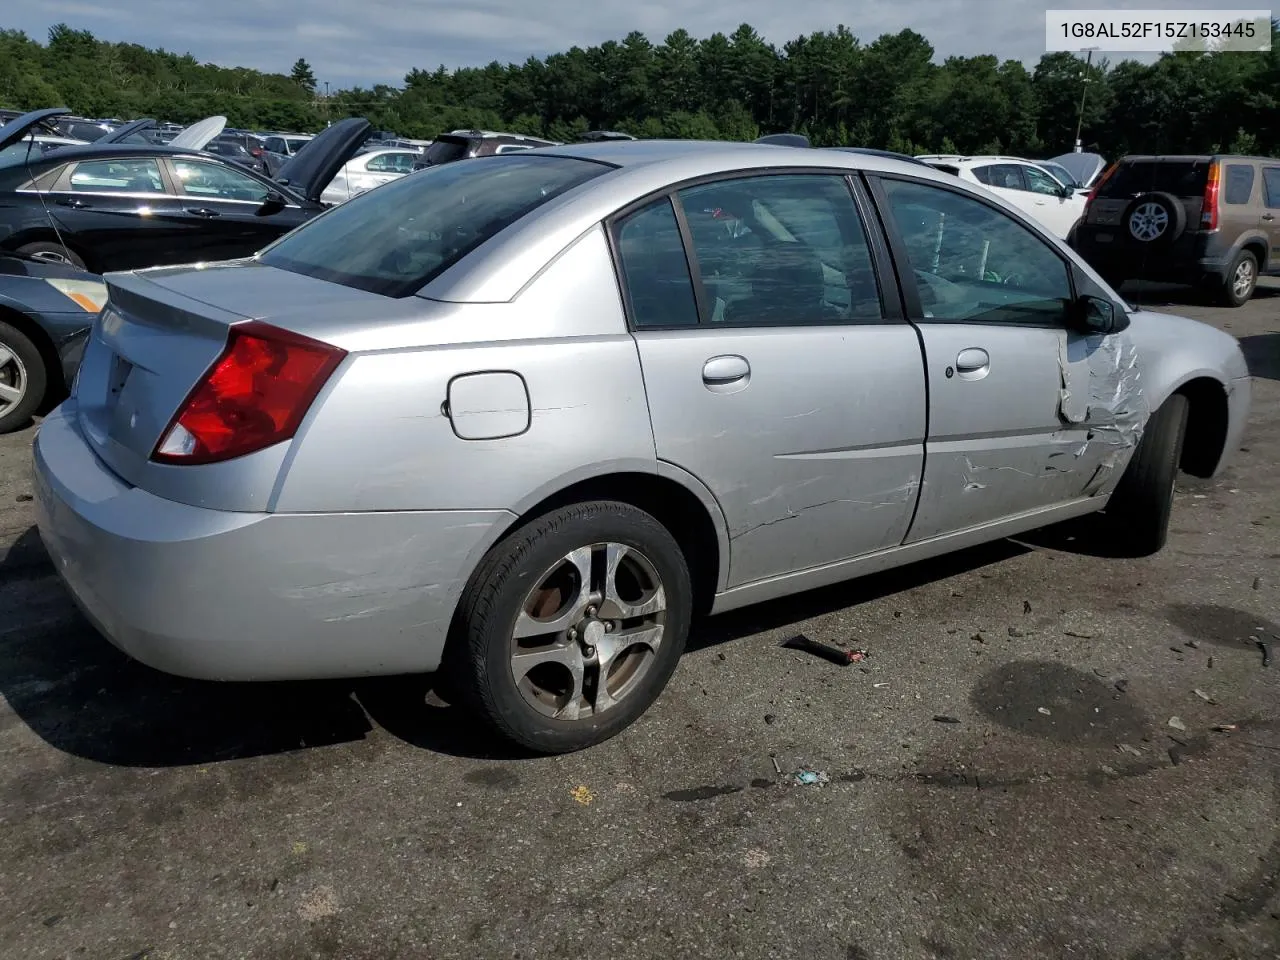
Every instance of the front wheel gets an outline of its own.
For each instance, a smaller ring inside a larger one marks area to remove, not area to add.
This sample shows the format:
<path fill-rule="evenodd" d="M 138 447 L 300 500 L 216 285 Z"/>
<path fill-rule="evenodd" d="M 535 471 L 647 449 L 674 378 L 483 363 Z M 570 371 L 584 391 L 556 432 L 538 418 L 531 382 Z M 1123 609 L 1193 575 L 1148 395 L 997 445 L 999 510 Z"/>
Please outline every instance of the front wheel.
<path fill-rule="evenodd" d="M 571 505 L 528 522 L 493 548 L 464 591 L 446 656 L 446 668 L 463 700 L 503 738 L 540 753 L 563 753 L 581 749 L 614 736 L 644 713 L 666 686 L 685 647 L 692 611 L 692 583 L 683 553 L 669 531 L 651 515 L 623 502 L 597 501 Z"/>
<path fill-rule="evenodd" d="M 1166 542 L 1188 411 L 1186 396 L 1175 394 L 1167 399 L 1149 419 L 1139 444 L 1105 510 L 1107 533 L 1124 555 L 1147 556 L 1160 551 Z"/>

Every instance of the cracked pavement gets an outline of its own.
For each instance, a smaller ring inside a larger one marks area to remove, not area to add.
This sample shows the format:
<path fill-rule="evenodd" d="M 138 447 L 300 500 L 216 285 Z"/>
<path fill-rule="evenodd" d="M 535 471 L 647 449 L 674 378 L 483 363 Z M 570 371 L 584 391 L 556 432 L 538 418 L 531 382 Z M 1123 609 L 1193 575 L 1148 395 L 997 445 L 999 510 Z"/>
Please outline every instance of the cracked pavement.
<path fill-rule="evenodd" d="M 0 903 L 0 957 L 24 958 L 268 958 L 623 957 L 1044 958 L 1280 958 L 1280 664 L 1265 669 L 1254 637 L 1280 636 L 1280 283 L 1270 282 L 1241 310 L 1209 309 L 1174 291 L 1142 294 L 1157 308 L 1208 320 L 1241 337 L 1255 375 L 1252 421 L 1231 470 L 1214 482 L 1180 479 L 1169 548 L 1146 561 L 1092 556 L 1067 527 L 725 615 L 702 624 L 668 690 L 645 718 L 616 739 L 580 754 L 546 760 L 505 756 L 417 680 L 225 686 L 171 678 L 131 662 L 99 638 L 73 610 L 32 530 L 28 453 L 32 430 L 0 438 Z M 778 646 L 796 633 L 869 651 L 867 660 L 845 667 Z M 795 785 L 798 770 L 824 773 L 828 783 Z"/>

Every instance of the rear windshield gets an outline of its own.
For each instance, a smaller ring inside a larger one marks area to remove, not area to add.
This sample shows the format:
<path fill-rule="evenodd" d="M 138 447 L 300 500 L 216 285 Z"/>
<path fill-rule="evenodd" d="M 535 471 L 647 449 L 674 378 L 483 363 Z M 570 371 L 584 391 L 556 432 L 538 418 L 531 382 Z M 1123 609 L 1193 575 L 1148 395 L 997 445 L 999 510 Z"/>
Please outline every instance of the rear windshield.
<path fill-rule="evenodd" d="M 587 160 L 531 154 L 527 152 L 436 166 L 392 182 L 335 207 L 278 240 L 261 253 L 259 262 L 294 272 L 392 297 L 407 297 L 491 237 L 555 197 L 612 169 L 609 165 Z"/>
<path fill-rule="evenodd" d="M 439 138 L 425 151 L 424 160 L 429 165 L 449 163 L 464 157 L 469 147 L 469 141 L 465 139 Z"/>
<path fill-rule="evenodd" d="M 1208 159 L 1183 160 L 1158 160 L 1131 161 L 1122 163 L 1100 191 L 1100 197 L 1125 197 L 1147 192 L 1165 192 L 1181 198 L 1198 198 L 1203 196 L 1207 180 L 1207 173 L 1210 163 Z"/>

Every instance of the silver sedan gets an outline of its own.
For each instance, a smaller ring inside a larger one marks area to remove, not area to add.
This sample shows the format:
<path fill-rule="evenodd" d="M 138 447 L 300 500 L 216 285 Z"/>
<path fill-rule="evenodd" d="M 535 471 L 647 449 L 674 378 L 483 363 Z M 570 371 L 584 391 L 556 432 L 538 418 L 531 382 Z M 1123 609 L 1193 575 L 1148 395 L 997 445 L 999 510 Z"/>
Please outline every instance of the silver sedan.
<path fill-rule="evenodd" d="M 452 689 L 501 735 L 540 752 L 576 750 L 616 734 L 648 709 L 674 672 L 694 618 L 822 586 L 1102 510 L 1105 533 L 1137 555 L 1163 547 L 1177 470 L 1213 477 L 1239 443 L 1251 396 L 1246 365 L 1234 338 L 1193 321 L 1134 310 L 1054 236 L 988 191 L 894 158 L 766 145 L 641 141 L 557 147 L 430 168 L 337 206 L 247 260 L 108 275 L 109 304 L 95 323 L 72 396 L 42 424 L 34 445 L 39 528 L 61 574 L 86 615 L 122 650 L 162 670 L 197 678 L 268 680 L 447 671 Z"/>

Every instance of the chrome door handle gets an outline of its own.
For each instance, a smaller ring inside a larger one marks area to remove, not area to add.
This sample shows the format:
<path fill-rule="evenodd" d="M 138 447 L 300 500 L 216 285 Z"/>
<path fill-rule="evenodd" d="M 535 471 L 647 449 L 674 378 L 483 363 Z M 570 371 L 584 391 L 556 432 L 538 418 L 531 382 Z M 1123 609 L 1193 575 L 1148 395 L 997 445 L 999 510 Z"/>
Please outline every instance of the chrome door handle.
<path fill-rule="evenodd" d="M 725 355 L 711 358 L 705 362 L 702 372 L 703 382 L 709 386 L 715 386 L 731 384 L 749 377 L 750 367 L 746 358 L 736 355 Z"/>
<path fill-rule="evenodd" d="M 185 208 L 188 213 L 204 218 L 213 218 L 219 216 L 218 211 L 205 207 Z"/>
<path fill-rule="evenodd" d="M 990 358 L 988 352 L 980 348 L 966 348 L 959 353 L 956 359 L 956 372 L 961 379 L 970 380 L 976 380 L 985 377 L 990 370 Z"/>
<path fill-rule="evenodd" d="M 1262 215 L 1261 219 L 1265 221 L 1272 221 L 1276 218 L 1272 215 L 1268 213 L 1263 215 Z"/>

